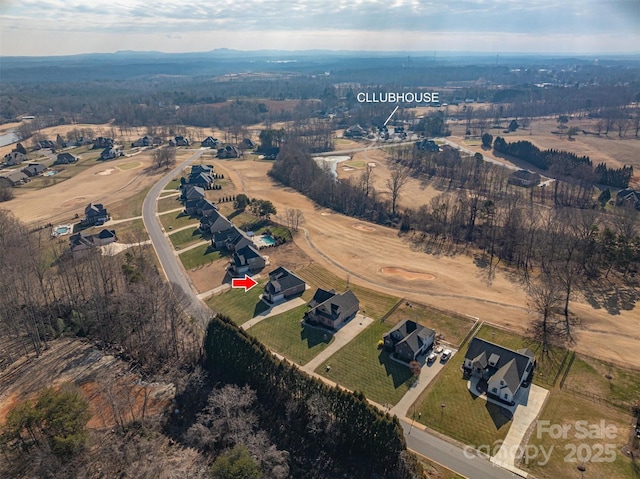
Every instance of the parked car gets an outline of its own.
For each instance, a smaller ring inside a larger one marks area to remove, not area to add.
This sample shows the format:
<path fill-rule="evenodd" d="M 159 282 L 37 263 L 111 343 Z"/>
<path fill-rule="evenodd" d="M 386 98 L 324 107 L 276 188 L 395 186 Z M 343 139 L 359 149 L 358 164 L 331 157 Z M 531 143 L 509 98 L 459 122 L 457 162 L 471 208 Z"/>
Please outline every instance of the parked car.
<path fill-rule="evenodd" d="M 441 356 L 441 360 L 442 362 L 446 362 L 451 356 L 452 355 L 452 351 L 449 349 L 445 349 L 442 354 Z"/>
<path fill-rule="evenodd" d="M 437 346 L 435 349 L 435 353 L 437 354 L 441 354 L 443 351 L 443 347 L 441 346 Z"/>
<path fill-rule="evenodd" d="M 436 360 L 437 356 L 438 355 L 434 352 L 432 352 L 428 355 L 427 360 L 427 364 L 431 364 L 432 363 Z"/>

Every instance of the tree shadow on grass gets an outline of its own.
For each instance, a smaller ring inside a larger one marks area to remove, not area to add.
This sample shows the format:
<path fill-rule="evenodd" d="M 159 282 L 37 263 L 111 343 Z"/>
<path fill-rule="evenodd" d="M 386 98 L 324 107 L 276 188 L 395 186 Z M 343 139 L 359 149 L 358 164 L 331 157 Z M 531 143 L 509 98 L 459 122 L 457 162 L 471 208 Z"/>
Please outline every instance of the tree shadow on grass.
<path fill-rule="evenodd" d="M 398 388 L 399 387 L 413 377 L 408 365 L 405 365 L 393 360 L 387 352 L 381 349 L 378 359 L 380 364 L 384 365 L 386 374 L 387 376 L 391 376 L 393 380 L 394 388 Z"/>
<path fill-rule="evenodd" d="M 629 311 L 634 309 L 638 300 L 640 299 L 640 292 L 637 287 L 630 285 L 617 285 L 611 282 L 607 283 L 603 281 L 602 282 L 592 283 L 584 287 L 583 293 L 586 299 L 594 309 L 599 309 L 604 308 L 610 315 L 618 315 L 622 310 Z"/>

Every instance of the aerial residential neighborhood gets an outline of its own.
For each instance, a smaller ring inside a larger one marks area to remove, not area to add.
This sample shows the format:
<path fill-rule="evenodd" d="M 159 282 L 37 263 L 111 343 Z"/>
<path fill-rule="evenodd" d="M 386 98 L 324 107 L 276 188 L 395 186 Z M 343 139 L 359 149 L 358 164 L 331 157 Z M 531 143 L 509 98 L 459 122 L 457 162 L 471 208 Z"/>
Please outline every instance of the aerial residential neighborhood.
<path fill-rule="evenodd" d="M 60 5 L 44 2 L 3 2 L 0 35 L 0 363 L 0 478 L 379 479 L 640 479 L 640 73 L 638 8 L 630 2 L 425 2 L 329 3 L 227 2 L 101 2 L 78 0 Z"/>

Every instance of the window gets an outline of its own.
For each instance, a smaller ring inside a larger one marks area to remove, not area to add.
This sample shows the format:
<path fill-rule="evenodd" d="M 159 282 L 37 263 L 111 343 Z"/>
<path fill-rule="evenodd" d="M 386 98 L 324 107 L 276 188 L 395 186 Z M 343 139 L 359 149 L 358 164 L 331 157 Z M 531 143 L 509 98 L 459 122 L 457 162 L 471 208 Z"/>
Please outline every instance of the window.
<path fill-rule="evenodd" d="M 494 394 L 497 393 L 497 388 L 493 388 L 492 391 Z"/>
<path fill-rule="evenodd" d="M 504 399 L 508 399 L 508 393 L 505 393 L 504 395 Z"/>

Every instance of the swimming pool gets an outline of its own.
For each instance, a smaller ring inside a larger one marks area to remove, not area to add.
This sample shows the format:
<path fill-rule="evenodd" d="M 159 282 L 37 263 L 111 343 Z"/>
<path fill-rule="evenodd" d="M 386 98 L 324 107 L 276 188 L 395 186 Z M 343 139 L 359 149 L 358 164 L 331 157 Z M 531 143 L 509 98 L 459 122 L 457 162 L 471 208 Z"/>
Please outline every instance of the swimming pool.
<path fill-rule="evenodd" d="M 52 176 L 56 174 L 57 174 L 58 171 L 54 170 L 52 170 L 47 172 L 46 172 L 42 175 L 45 176 Z"/>
<path fill-rule="evenodd" d="M 55 237 L 68 234 L 72 232 L 72 225 L 68 224 L 69 225 L 58 225 L 52 228 L 52 236 Z"/>
<path fill-rule="evenodd" d="M 276 243 L 275 239 L 272 237 L 268 235 L 262 235 L 261 238 L 262 241 L 265 245 L 270 246 L 275 245 Z"/>
<path fill-rule="evenodd" d="M 63 235 L 68 233 L 70 229 L 68 227 L 64 226 L 62 227 L 57 227 L 56 230 L 55 230 L 58 235 Z"/>

